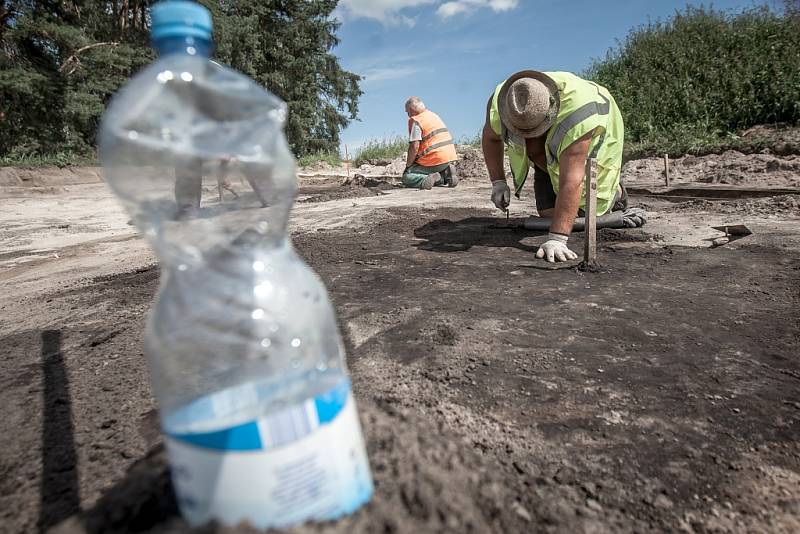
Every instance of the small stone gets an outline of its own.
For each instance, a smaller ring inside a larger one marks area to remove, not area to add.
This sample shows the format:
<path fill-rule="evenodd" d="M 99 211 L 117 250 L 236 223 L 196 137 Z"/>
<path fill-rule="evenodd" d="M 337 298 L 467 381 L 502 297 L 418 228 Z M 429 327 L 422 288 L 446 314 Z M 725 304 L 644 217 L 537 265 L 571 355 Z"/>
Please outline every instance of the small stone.
<path fill-rule="evenodd" d="M 586 506 L 590 509 L 599 512 L 603 510 L 603 508 L 601 504 L 596 500 L 592 498 L 587 498 L 586 501 Z"/>
<path fill-rule="evenodd" d="M 656 497 L 653 504 L 656 508 L 663 509 L 672 509 L 674 506 L 673 502 L 665 495 L 661 494 Z"/>
<path fill-rule="evenodd" d="M 532 518 L 530 514 L 519 502 L 515 501 L 512 507 L 515 513 L 522 519 L 527 522 L 531 522 Z"/>

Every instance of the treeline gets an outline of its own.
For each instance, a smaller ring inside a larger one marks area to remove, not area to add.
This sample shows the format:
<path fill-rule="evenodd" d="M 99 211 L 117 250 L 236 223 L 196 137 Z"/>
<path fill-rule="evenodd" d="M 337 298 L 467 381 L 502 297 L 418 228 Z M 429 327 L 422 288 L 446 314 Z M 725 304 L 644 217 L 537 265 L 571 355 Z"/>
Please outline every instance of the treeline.
<path fill-rule="evenodd" d="M 0 158 L 24 161 L 27 157 L 60 155 L 66 161 L 93 156 L 98 122 L 110 96 L 143 66 L 155 59 L 149 43 L 149 0 L 0 0 Z M 291 109 L 286 133 L 297 156 L 320 151 L 338 150 L 340 130 L 358 115 L 359 76 L 343 70 L 331 50 L 337 44 L 338 23 L 330 18 L 337 0 L 240 0 L 200 1 L 212 11 L 215 24 L 216 59 L 245 73 L 286 101 Z"/>
<path fill-rule="evenodd" d="M 605 59 L 596 61 L 585 75 L 610 89 L 621 108 L 625 123 L 626 145 L 639 149 L 639 153 L 666 152 L 684 153 L 701 150 L 730 138 L 730 134 L 758 124 L 800 124 L 800 1 L 791 0 L 782 11 L 761 7 L 734 14 L 707 8 L 687 8 L 667 21 L 655 22 L 633 30 L 618 48 L 609 52 Z"/>

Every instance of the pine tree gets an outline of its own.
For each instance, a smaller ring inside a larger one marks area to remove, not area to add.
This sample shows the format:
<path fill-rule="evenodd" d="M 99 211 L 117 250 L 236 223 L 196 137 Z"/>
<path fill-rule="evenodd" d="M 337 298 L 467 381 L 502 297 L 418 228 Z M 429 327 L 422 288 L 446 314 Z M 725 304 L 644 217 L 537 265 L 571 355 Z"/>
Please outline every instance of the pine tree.
<path fill-rule="evenodd" d="M 155 57 L 148 43 L 150 0 L 0 0 L 0 156 L 19 156 L 60 152 L 78 156 L 93 154 L 97 125 L 109 99 L 127 79 Z M 287 134 L 297 156 L 320 150 L 335 150 L 338 146 L 340 130 L 356 117 L 359 95 L 358 76 L 341 69 L 337 59 L 331 52 L 338 42 L 335 35 L 339 24 L 329 17 L 338 2 L 331 0 L 308 0 L 301 2 L 285 0 L 204 0 L 214 15 L 218 59 L 245 73 L 288 102 L 290 111 Z"/>
<path fill-rule="evenodd" d="M 91 154 L 99 119 L 110 96 L 137 70 L 152 58 L 147 43 L 145 19 L 135 13 L 146 13 L 147 2 L 124 1 L 106 2 L 94 0 L 74 1 L 5 1 L 0 16 L 5 22 L 0 33 L 0 104 L 4 119 L 0 124 L 0 155 L 44 154 L 62 152 L 80 156 Z M 126 17 L 119 19 L 120 8 L 124 4 Z"/>
<path fill-rule="evenodd" d="M 289 118 L 286 130 L 289 141 L 297 155 L 338 149 L 340 131 L 357 116 L 359 98 L 362 93 L 358 84 L 360 76 L 344 71 L 331 51 L 339 43 L 335 34 L 340 24 L 330 16 L 337 3 L 335 0 L 296 1 L 284 0 L 235 0 L 219 2 L 203 2 L 214 12 L 216 24 L 217 57 L 234 68 L 245 73 L 287 102 L 289 109 Z"/>

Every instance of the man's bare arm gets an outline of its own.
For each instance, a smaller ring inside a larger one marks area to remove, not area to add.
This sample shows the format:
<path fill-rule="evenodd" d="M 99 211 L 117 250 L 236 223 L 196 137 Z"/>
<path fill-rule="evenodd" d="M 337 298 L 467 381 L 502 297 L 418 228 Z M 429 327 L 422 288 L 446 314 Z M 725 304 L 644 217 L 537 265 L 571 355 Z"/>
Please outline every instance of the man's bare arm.
<path fill-rule="evenodd" d="M 406 167 L 407 168 L 414 164 L 418 153 L 420 142 L 418 141 L 409 142 L 409 146 L 407 154 Z"/>
<path fill-rule="evenodd" d="M 491 104 L 491 98 L 487 105 L 487 109 L 485 122 L 482 133 L 482 149 L 489 177 L 492 182 L 499 180 L 505 180 L 505 174 L 503 164 L 503 155 L 504 145 L 501 137 L 494 132 L 491 127 L 489 112 Z"/>
<path fill-rule="evenodd" d="M 550 232 L 566 235 L 570 235 L 579 207 L 584 184 L 586 160 L 588 156 L 592 137 L 591 132 L 574 142 L 561 153 L 560 158 L 559 187 L 552 223 L 550 227 Z"/>
<path fill-rule="evenodd" d="M 482 149 L 489 177 L 492 182 L 499 180 L 505 180 L 505 175 L 503 165 L 503 151 L 504 147 L 501 138 L 495 134 L 488 124 L 484 126 L 482 137 Z"/>

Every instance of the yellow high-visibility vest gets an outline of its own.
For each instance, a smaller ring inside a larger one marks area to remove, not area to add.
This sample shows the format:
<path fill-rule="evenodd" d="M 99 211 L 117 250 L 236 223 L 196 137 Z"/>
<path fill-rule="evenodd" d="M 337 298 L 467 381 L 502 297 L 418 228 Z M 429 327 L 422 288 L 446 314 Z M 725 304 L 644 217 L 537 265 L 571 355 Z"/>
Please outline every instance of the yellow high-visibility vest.
<path fill-rule="evenodd" d="M 624 136 L 624 127 L 622 117 L 615 101 L 606 88 L 567 72 L 544 72 L 559 87 L 560 109 L 555 121 L 547 133 L 545 144 L 548 171 L 554 191 L 559 192 L 559 161 L 561 153 L 575 141 L 592 132 L 589 156 L 597 159 L 597 214 L 601 215 L 610 210 L 616 192 L 619 186 Z M 524 139 L 516 139 L 501 123 L 497 99 L 504 82 L 496 86 L 490 110 L 490 125 L 494 132 L 503 139 L 510 162 L 517 198 L 520 194 L 528 175 L 529 163 Z M 585 198 L 582 197 L 580 207 L 585 208 Z"/>

